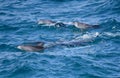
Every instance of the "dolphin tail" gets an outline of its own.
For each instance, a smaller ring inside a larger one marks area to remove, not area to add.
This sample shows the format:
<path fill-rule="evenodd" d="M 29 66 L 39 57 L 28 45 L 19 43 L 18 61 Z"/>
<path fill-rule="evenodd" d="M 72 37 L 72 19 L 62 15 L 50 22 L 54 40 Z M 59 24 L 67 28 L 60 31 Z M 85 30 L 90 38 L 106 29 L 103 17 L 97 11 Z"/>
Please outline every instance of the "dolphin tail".
<path fill-rule="evenodd" d="M 100 28 L 100 25 L 91 25 L 93 26 L 91 27 L 96 29 Z"/>

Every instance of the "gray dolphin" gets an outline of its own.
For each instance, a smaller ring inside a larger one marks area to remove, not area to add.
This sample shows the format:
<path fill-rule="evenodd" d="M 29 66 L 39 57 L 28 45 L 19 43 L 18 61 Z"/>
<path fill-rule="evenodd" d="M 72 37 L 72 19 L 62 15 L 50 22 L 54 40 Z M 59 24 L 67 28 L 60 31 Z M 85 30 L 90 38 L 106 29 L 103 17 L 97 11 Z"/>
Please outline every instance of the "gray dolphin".
<path fill-rule="evenodd" d="M 72 23 L 74 24 L 73 25 L 77 28 L 80 28 L 82 30 L 90 28 L 99 28 L 99 25 L 91 25 L 83 23 L 82 23 L 76 21 Z"/>
<path fill-rule="evenodd" d="M 38 24 L 51 25 L 55 25 L 57 23 L 55 21 L 42 19 L 38 21 Z"/>
<path fill-rule="evenodd" d="M 17 48 L 22 50 L 29 51 L 39 51 L 43 49 L 44 49 L 44 42 L 34 42 L 36 43 L 32 45 L 32 44 L 21 45 L 17 46 Z"/>

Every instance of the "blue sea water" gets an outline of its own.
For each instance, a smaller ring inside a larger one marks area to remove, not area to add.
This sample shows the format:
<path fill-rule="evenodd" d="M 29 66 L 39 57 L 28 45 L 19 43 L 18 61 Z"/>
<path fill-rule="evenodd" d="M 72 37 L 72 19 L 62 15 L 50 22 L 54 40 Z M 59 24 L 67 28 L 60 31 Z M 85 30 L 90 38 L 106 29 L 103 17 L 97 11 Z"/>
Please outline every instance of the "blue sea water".
<path fill-rule="evenodd" d="M 120 0 L 0 0 L 0 78 L 120 78 Z M 91 44 L 85 46 L 67 47 L 63 46 L 59 46 L 47 49 L 43 51 L 37 52 L 27 52 L 17 49 L 16 47 L 21 44 L 28 42 L 40 41 L 47 42 L 65 41 L 78 40 L 84 37 L 85 38 L 89 38 L 87 37 L 93 38 L 96 33 L 99 33 L 99 37 L 98 35 Z M 90 24 L 99 24 L 101 28 L 97 29 L 92 29 L 82 32 L 78 29 L 74 27 L 64 27 L 60 28 L 54 27 L 45 27 L 37 24 L 38 19 L 48 19 L 56 21 L 70 22 L 74 21 L 78 21 Z"/>

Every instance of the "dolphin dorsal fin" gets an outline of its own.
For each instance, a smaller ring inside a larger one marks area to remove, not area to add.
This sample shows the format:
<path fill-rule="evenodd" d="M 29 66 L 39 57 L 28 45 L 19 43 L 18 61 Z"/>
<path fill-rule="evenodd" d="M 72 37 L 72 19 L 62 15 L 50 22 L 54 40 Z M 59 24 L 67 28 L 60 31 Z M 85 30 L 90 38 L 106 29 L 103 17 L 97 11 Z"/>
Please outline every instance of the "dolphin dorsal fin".
<path fill-rule="evenodd" d="M 37 42 L 37 45 L 40 46 L 44 46 L 45 43 L 43 42 Z"/>

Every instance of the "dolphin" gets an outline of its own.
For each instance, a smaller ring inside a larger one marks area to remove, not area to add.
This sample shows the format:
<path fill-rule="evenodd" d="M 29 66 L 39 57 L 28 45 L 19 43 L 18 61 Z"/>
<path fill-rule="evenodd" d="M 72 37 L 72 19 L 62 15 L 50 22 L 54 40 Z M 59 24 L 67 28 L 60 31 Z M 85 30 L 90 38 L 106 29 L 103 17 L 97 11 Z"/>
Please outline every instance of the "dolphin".
<path fill-rule="evenodd" d="M 36 51 L 40 51 L 47 48 L 53 47 L 59 45 L 69 47 L 79 46 L 83 46 L 87 45 L 87 43 L 91 41 L 87 40 L 76 40 L 78 41 L 74 40 L 72 41 L 68 41 L 58 42 L 50 43 L 47 45 L 46 46 L 44 42 L 36 42 L 38 43 L 34 42 L 36 43 L 32 45 L 32 44 L 21 45 L 17 46 L 18 49 L 26 51 L 31 51 L 29 52 L 33 51 L 32 52 Z"/>
<path fill-rule="evenodd" d="M 48 20 L 42 19 L 38 21 L 38 24 L 44 25 L 48 25 L 52 26 L 56 24 L 56 22 L 51 20 Z"/>
<path fill-rule="evenodd" d="M 79 29 L 84 30 L 90 28 L 99 28 L 99 25 L 91 25 L 83 23 L 82 23 L 75 21 L 74 23 L 73 21 L 73 25 L 77 28 L 81 28 Z"/>
<path fill-rule="evenodd" d="M 32 46 L 32 44 L 21 45 L 17 46 L 17 48 L 22 50 L 29 51 L 39 51 L 44 49 L 44 42 L 35 42 Z"/>

